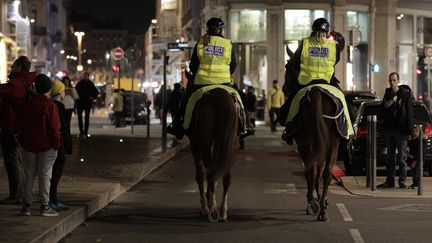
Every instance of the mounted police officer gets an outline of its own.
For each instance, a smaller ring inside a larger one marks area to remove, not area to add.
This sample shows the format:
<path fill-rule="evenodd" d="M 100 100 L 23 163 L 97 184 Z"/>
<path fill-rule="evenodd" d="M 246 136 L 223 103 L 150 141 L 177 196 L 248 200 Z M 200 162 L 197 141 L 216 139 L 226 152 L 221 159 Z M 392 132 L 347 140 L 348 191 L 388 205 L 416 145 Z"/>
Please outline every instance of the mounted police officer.
<path fill-rule="evenodd" d="M 225 23 L 219 18 L 213 17 L 208 20 L 206 24 L 206 34 L 201 37 L 199 41 L 195 46 L 192 55 L 189 66 L 190 72 L 185 72 L 188 79 L 187 93 L 181 104 L 179 114 L 180 118 L 174 119 L 172 124 L 167 128 L 167 132 L 174 135 L 180 140 L 184 135 L 184 130 L 182 126 L 184 114 L 189 97 L 197 89 L 208 85 L 217 84 L 232 85 L 231 75 L 234 71 L 237 64 L 231 41 L 228 39 L 223 37 L 222 32 Z"/>
<path fill-rule="evenodd" d="M 299 73 L 297 79 L 286 79 L 285 85 L 289 93 L 286 103 L 281 107 L 280 123 L 284 124 L 289 111 L 292 100 L 297 92 L 304 87 L 313 84 L 330 84 L 339 88 L 338 81 L 334 76 L 334 67 L 338 62 L 340 58 L 340 50 L 341 50 L 337 41 L 329 39 L 330 23 L 324 18 L 317 18 L 312 25 L 312 32 L 310 37 L 304 38 L 299 44 L 299 46 L 287 65 L 292 65 L 293 69 Z M 282 138 L 287 141 L 288 144 L 293 144 L 293 138 L 284 134 Z"/>

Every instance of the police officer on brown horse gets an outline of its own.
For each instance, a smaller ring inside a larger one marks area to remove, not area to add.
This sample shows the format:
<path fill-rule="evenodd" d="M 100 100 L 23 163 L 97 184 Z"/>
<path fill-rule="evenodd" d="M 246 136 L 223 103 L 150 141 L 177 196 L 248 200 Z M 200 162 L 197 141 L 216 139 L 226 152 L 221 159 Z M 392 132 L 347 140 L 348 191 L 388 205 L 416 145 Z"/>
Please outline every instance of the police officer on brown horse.
<path fill-rule="evenodd" d="M 312 32 L 310 37 L 304 38 L 300 43 L 292 58 L 288 63 L 294 70 L 298 74 L 297 78 L 286 78 L 285 83 L 286 87 L 289 92 L 286 103 L 281 108 L 280 122 L 284 124 L 289 111 L 292 100 L 297 92 L 302 88 L 308 85 L 315 84 L 330 84 L 339 88 L 338 82 L 334 75 L 334 67 L 338 62 L 340 58 L 340 49 L 338 42 L 327 38 L 329 37 L 330 23 L 324 18 L 317 18 L 312 25 Z M 281 137 L 289 144 L 293 144 L 293 139 L 290 135 Z"/>
<path fill-rule="evenodd" d="M 225 23 L 219 18 L 213 17 L 208 20 L 206 24 L 206 34 L 202 36 L 198 43 L 195 45 L 189 65 L 190 73 L 187 73 L 189 83 L 188 84 L 187 93 L 182 102 L 179 113 L 180 119 L 174 119 L 173 123 L 167 128 L 167 132 L 174 135 L 180 140 L 184 135 L 184 130 L 182 126 L 184 114 L 187 102 L 192 93 L 199 88 L 207 85 L 218 84 L 222 84 L 231 85 L 231 75 L 234 71 L 237 64 L 231 41 L 228 39 L 223 37 L 222 32 Z"/>

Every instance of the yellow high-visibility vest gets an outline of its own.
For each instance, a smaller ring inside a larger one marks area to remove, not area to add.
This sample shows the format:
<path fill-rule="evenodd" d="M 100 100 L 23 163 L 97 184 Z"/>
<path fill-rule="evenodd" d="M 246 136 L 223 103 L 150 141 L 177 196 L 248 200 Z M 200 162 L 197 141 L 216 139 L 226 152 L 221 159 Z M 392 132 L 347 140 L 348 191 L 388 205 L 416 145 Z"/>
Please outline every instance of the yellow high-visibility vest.
<path fill-rule="evenodd" d="M 334 66 L 336 62 L 336 42 L 333 40 L 327 40 L 322 44 L 316 41 L 312 38 L 304 38 L 303 41 L 303 47 L 301 55 L 301 59 L 300 72 L 298 78 L 300 85 L 306 85 L 315 80 L 324 80 L 330 83 L 331 78 L 334 72 Z"/>
<path fill-rule="evenodd" d="M 200 62 L 199 66 L 194 82 L 195 86 L 196 85 L 222 84 L 231 82 L 230 68 L 232 47 L 231 40 L 216 36 L 211 36 L 209 45 L 204 45 L 202 38 L 197 46 L 197 55 Z"/>

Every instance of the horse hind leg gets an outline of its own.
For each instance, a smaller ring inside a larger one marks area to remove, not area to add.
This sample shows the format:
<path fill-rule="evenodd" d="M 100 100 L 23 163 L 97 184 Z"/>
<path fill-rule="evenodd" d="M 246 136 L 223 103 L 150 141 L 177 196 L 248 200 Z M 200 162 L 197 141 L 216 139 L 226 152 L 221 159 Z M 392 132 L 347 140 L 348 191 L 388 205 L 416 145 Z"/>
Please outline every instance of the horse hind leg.
<path fill-rule="evenodd" d="M 306 162 L 305 175 L 307 183 L 307 203 L 306 214 L 309 215 L 317 215 L 320 210 L 319 206 L 318 201 L 314 196 L 314 191 L 316 176 L 316 169 L 312 162 Z"/>
<path fill-rule="evenodd" d="M 208 217 L 209 221 L 213 222 L 217 222 L 219 219 L 219 211 L 218 211 L 216 198 L 215 191 L 216 186 L 215 182 L 216 180 L 212 177 L 214 176 L 207 176 L 207 194 L 209 206 L 209 210 Z"/>
<path fill-rule="evenodd" d="M 220 208 L 220 221 L 227 222 L 228 220 L 227 212 L 228 208 L 227 196 L 229 188 L 231 184 L 231 173 L 229 172 L 224 176 L 223 181 L 223 194 L 221 203 Z"/>
<path fill-rule="evenodd" d="M 200 195 L 200 199 L 201 209 L 200 214 L 203 215 L 208 215 L 209 210 L 208 205 L 205 188 L 204 186 L 205 178 L 205 167 L 202 161 L 202 157 L 200 152 L 197 152 L 197 150 L 193 150 L 193 155 L 195 163 L 196 169 L 195 179 L 198 186 L 199 191 Z"/>
<path fill-rule="evenodd" d="M 332 177 L 332 169 L 333 165 L 336 160 L 337 156 L 337 150 L 333 150 L 330 155 L 329 157 L 328 155 L 326 166 L 323 175 L 323 190 L 322 195 L 320 199 L 320 202 L 321 210 L 317 218 L 318 221 L 323 221 L 328 222 L 329 220 L 328 214 L 327 210 L 329 205 L 327 196 L 328 192 L 328 188 L 330 184 Z"/>

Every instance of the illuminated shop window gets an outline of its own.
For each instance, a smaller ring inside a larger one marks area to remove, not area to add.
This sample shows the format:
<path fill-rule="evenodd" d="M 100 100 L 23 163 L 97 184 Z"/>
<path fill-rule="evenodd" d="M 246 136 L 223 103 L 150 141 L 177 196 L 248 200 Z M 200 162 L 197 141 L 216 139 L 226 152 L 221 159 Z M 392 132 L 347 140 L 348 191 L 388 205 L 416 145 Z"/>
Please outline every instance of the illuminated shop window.
<path fill-rule="evenodd" d="M 162 0 L 162 9 L 165 10 L 173 10 L 177 9 L 177 0 Z"/>
<path fill-rule="evenodd" d="M 266 41 L 266 10 L 234 10 L 230 12 L 230 37 L 233 42 L 262 42 Z"/>
<path fill-rule="evenodd" d="M 290 41 L 297 40 L 301 40 L 301 39 L 309 36 L 311 32 L 311 27 L 314 20 L 318 18 L 323 17 L 330 21 L 330 15 L 328 11 L 320 10 L 285 10 L 285 40 Z"/>

